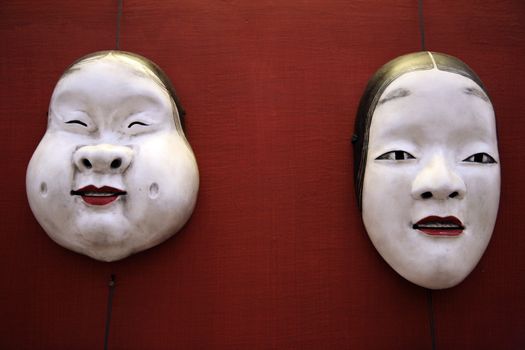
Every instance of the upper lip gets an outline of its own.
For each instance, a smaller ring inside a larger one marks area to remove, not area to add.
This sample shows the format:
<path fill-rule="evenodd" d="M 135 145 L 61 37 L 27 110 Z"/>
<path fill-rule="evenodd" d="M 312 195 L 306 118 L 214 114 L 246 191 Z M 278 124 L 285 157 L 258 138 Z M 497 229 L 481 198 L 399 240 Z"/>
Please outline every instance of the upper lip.
<path fill-rule="evenodd" d="M 465 229 L 463 223 L 457 217 L 453 216 L 439 217 L 441 216 L 429 216 L 420 220 L 413 225 L 413 229 L 422 229 L 420 228 L 428 229 L 451 230 L 461 230 Z"/>
<path fill-rule="evenodd" d="M 89 185 L 83 187 L 76 190 L 71 190 L 70 195 L 91 196 L 105 196 L 124 195 L 128 193 L 123 190 L 116 188 L 108 186 L 97 187 L 93 185 Z"/>

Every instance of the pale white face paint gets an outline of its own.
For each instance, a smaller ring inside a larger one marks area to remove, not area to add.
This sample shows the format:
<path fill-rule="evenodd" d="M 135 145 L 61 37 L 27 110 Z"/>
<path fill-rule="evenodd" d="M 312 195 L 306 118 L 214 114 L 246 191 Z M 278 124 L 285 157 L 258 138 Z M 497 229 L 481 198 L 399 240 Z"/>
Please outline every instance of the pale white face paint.
<path fill-rule="evenodd" d="M 382 94 L 371 120 L 366 168 L 363 186 L 363 220 L 373 244 L 390 266 L 407 280 L 424 287 L 438 289 L 451 287 L 461 282 L 475 267 L 489 243 L 497 216 L 500 188 L 500 172 L 494 110 L 487 97 L 476 83 L 461 75 L 433 69 L 406 73 L 391 83 Z"/>
<path fill-rule="evenodd" d="M 26 184 L 29 203 L 35 216 L 48 235 L 60 245 L 98 260 L 114 261 L 161 243 L 179 230 L 189 218 L 195 205 L 199 183 L 198 169 L 194 155 L 181 129 L 178 113 L 167 90 L 157 77 L 139 61 L 113 54 L 87 60 L 76 65 L 60 79 L 53 93 L 50 105 L 48 127 L 28 166 Z"/>

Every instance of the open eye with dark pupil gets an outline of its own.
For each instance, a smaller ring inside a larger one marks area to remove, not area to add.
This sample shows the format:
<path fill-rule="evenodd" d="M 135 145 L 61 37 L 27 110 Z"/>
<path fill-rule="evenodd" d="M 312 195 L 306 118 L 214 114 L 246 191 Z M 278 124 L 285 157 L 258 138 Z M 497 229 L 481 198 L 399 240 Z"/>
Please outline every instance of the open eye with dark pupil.
<path fill-rule="evenodd" d="M 391 151 L 383 154 L 376 158 L 378 160 L 403 160 L 414 159 L 416 158 L 406 151 L 397 150 L 395 151 Z"/>
<path fill-rule="evenodd" d="M 472 155 L 462 161 L 467 162 L 471 162 L 476 163 L 489 164 L 496 163 L 496 162 L 493 157 L 489 155 L 486 153 L 477 153 L 473 155 Z"/>
<path fill-rule="evenodd" d="M 77 124 L 81 125 L 85 127 L 87 127 L 87 124 L 79 120 L 71 120 L 64 123 L 69 124 Z"/>
<path fill-rule="evenodd" d="M 131 123 L 128 126 L 128 128 L 130 128 L 135 125 L 147 126 L 150 125 L 139 121 L 135 121 Z"/>

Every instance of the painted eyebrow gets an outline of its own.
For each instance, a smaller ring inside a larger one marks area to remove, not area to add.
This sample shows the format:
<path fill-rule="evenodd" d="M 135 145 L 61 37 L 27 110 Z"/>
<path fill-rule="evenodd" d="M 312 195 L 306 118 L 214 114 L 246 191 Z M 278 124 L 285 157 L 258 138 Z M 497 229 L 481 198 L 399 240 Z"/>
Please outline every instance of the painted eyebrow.
<path fill-rule="evenodd" d="M 395 99 L 405 97 L 410 95 L 411 93 L 408 89 L 402 88 L 397 88 L 390 92 L 383 98 L 378 102 L 378 105 L 380 105 Z"/>
<path fill-rule="evenodd" d="M 476 96 L 480 98 L 484 101 L 488 103 L 490 103 L 488 96 L 481 90 L 475 87 L 468 87 L 463 89 L 463 92 L 468 95 Z"/>

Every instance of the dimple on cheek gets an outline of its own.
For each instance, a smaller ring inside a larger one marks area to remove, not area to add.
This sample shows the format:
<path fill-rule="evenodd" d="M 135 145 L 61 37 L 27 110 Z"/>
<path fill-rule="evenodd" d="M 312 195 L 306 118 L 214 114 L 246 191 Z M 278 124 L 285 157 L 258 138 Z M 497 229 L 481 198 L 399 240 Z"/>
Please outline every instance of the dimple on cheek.
<path fill-rule="evenodd" d="M 156 199 L 158 196 L 159 192 L 159 188 L 158 184 L 154 182 L 154 183 L 151 184 L 149 188 L 149 197 L 152 199 Z"/>
<path fill-rule="evenodd" d="M 40 185 L 39 191 L 42 197 L 44 198 L 46 197 L 48 193 L 48 189 L 47 184 L 44 180 Z"/>

